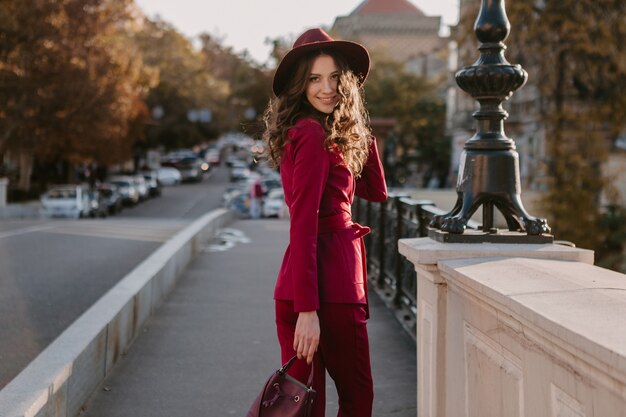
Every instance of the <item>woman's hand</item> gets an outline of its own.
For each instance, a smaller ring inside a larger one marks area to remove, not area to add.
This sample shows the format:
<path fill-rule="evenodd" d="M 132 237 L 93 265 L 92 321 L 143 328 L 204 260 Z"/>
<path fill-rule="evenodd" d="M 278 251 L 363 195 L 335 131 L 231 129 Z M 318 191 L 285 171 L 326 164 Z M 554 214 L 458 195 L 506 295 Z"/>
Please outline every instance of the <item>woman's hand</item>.
<path fill-rule="evenodd" d="M 307 364 L 311 364 L 315 353 L 319 344 L 320 334 L 319 320 L 316 311 L 311 311 L 307 312 L 300 312 L 297 320 L 294 337 L 294 343 L 293 347 L 296 352 L 299 359 L 306 359 Z"/>

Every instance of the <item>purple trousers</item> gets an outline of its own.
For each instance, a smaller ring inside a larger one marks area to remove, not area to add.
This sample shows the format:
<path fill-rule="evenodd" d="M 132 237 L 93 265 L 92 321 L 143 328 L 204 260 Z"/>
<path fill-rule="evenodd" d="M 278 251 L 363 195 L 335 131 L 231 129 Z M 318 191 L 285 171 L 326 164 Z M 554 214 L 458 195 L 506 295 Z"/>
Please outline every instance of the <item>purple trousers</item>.
<path fill-rule="evenodd" d="M 323 303 L 318 311 L 321 333 L 319 346 L 313 362 L 314 370 L 313 388 L 318 392 L 314 404 L 312 417 L 324 417 L 326 404 L 325 391 L 325 381 L 326 369 L 334 382 L 337 390 L 339 406 L 338 417 L 372 417 L 373 385 L 370 366 L 369 343 L 366 325 L 366 305 L 354 304 Z M 294 334 L 298 313 L 294 312 L 292 302 L 276 300 L 276 319 L 278 338 L 281 349 L 282 362 L 286 363 L 295 353 L 293 346 Z M 305 361 L 297 360 L 289 371 L 290 375 L 306 384 L 311 369 Z"/>

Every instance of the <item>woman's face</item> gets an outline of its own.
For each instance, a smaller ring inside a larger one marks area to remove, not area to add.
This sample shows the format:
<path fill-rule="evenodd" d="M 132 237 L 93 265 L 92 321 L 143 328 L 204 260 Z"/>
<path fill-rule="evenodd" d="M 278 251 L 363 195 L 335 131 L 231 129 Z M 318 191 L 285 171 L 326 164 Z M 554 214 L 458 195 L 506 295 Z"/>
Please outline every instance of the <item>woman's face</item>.
<path fill-rule="evenodd" d="M 328 114 L 332 113 L 339 100 L 337 92 L 338 83 L 340 72 L 334 59 L 328 55 L 319 55 L 314 61 L 308 79 L 306 90 L 306 97 L 310 104 L 317 110 L 323 113 Z"/>

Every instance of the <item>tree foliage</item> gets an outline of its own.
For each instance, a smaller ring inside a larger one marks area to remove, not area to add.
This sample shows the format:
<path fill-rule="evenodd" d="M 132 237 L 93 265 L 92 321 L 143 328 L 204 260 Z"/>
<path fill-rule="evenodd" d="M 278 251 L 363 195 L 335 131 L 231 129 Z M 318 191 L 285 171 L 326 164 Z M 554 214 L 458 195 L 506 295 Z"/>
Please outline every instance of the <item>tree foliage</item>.
<path fill-rule="evenodd" d="M 445 134 L 445 103 L 436 93 L 436 87 L 428 82 L 425 78 L 417 76 L 406 71 L 403 64 L 383 57 L 374 56 L 372 69 L 366 84 L 365 93 L 368 110 L 372 118 L 395 118 L 397 126 L 394 136 L 400 149 L 401 160 L 397 162 L 405 167 L 411 163 L 418 166 L 424 186 L 428 184 L 429 178 L 438 178 L 443 187 L 447 176 L 450 158 L 450 140 Z"/>
<path fill-rule="evenodd" d="M 228 86 L 222 82 L 211 72 L 203 55 L 193 46 L 192 41 L 181 34 L 169 23 L 158 18 L 155 20 L 145 19 L 141 30 L 136 33 L 133 40 L 151 77 L 152 87 L 147 92 L 144 99 L 146 104 L 151 111 L 152 119 L 147 128 L 147 142 L 141 145 L 146 148 L 162 146 L 168 149 L 183 147 L 190 147 L 206 140 L 211 135 L 210 124 L 198 123 L 188 120 L 189 111 L 206 109 L 213 111 L 218 108 L 223 97 L 227 94 Z"/>
<path fill-rule="evenodd" d="M 29 154 L 41 162 L 53 162 L 62 159 L 71 163 L 93 158 L 107 164 L 128 156 L 133 140 L 127 136 L 132 123 L 143 114 L 140 93 L 141 66 L 124 40 L 124 34 L 132 28 L 131 0 L 4 0 L 0 6 L 0 103 L 0 153 L 7 150 Z"/>
<path fill-rule="evenodd" d="M 252 63 L 248 56 L 235 54 L 210 35 L 202 35 L 196 44 L 161 19 L 150 20 L 143 16 L 132 0 L 5 0 L 0 3 L 0 104 L 0 158 L 8 154 L 20 169 L 16 176 L 24 190 L 29 188 L 31 175 L 62 181 L 71 180 L 72 166 L 93 161 L 101 166 L 123 162 L 145 149 L 161 146 L 167 148 L 190 147 L 218 136 L 223 131 L 241 128 L 241 122 L 251 123 L 249 130 L 255 129 L 254 123 L 261 115 L 270 91 L 269 71 Z M 211 120 L 195 120 L 193 114 L 200 110 L 210 110 Z"/>
<path fill-rule="evenodd" d="M 268 71 L 253 64 L 248 56 L 234 53 L 231 49 L 223 46 L 220 39 L 205 33 L 200 35 L 196 47 L 193 40 L 185 37 L 165 20 L 147 20 L 142 30 L 136 34 L 134 41 L 141 52 L 144 61 L 157 83 L 148 93 L 145 100 L 149 108 L 153 110 L 153 120 L 147 129 L 149 139 L 145 147 L 163 146 L 167 149 L 193 146 L 216 137 L 223 131 L 242 129 L 242 123 L 253 124 L 265 106 L 270 92 Z M 210 121 L 189 120 L 189 112 L 196 110 L 209 110 L 211 114 Z"/>
<path fill-rule="evenodd" d="M 271 94 L 271 87 L 272 73 L 266 68 L 253 63 L 251 58 L 246 54 L 234 54 L 231 48 L 225 48 L 215 38 L 205 34 L 200 37 L 202 46 L 201 50 L 207 59 L 211 71 L 225 83 L 230 86 L 222 106 L 225 111 L 221 113 L 221 130 L 242 130 L 254 137 L 260 137 L 263 129 L 262 116 Z"/>
<path fill-rule="evenodd" d="M 600 204 L 601 193 L 608 185 L 607 178 L 603 177 L 602 170 L 612 140 L 626 128 L 626 50 L 626 3 L 618 0 L 536 0 L 528 1 L 507 2 L 507 12 L 512 28 L 511 35 L 506 42 L 509 48 L 507 55 L 509 61 L 521 64 L 529 73 L 529 82 L 537 86 L 541 96 L 538 102 L 540 121 L 545 130 L 545 148 L 547 157 L 544 163 L 547 190 L 543 199 L 543 205 L 556 238 L 572 241 L 579 246 L 594 249 L 601 252 L 608 232 L 602 223 L 603 213 Z M 473 35 L 471 27 L 480 3 L 474 0 L 462 18 L 458 35 L 461 42 L 466 41 Z"/>

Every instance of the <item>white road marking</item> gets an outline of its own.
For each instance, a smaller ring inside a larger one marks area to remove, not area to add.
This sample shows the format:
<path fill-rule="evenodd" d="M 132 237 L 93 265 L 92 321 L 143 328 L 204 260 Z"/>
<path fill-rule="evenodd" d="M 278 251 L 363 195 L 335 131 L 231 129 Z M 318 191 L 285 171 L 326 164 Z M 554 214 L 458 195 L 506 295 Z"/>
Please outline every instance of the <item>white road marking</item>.
<path fill-rule="evenodd" d="M 57 227 L 57 225 L 42 225 L 40 226 L 34 226 L 21 229 L 13 230 L 1 233 L 0 234 L 0 239 L 24 234 L 48 230 Z"/>
<path fill-rule="evenodd" d="M 245 235 L 245 233 L 240 230 L 231 228 L 226 228 L 219 230 L 217 236 L 207 245 L 200 250 L 205 253 L 216 252 L 220 252 L 228 250 L 240 243 L 250 243 L 251 239 Z"/>
<path fill-rule="evenodd" d="M 101 221 L 87 221 L 68 223 L 46 232 L 79 236 L 85 236 L 116 239 L 161 242 L 165 242 L 189 223 L 181 222 L 168 223 L 166 222 L 126 222 L 128 221 L 119 222 L 107 220 Z"/>

